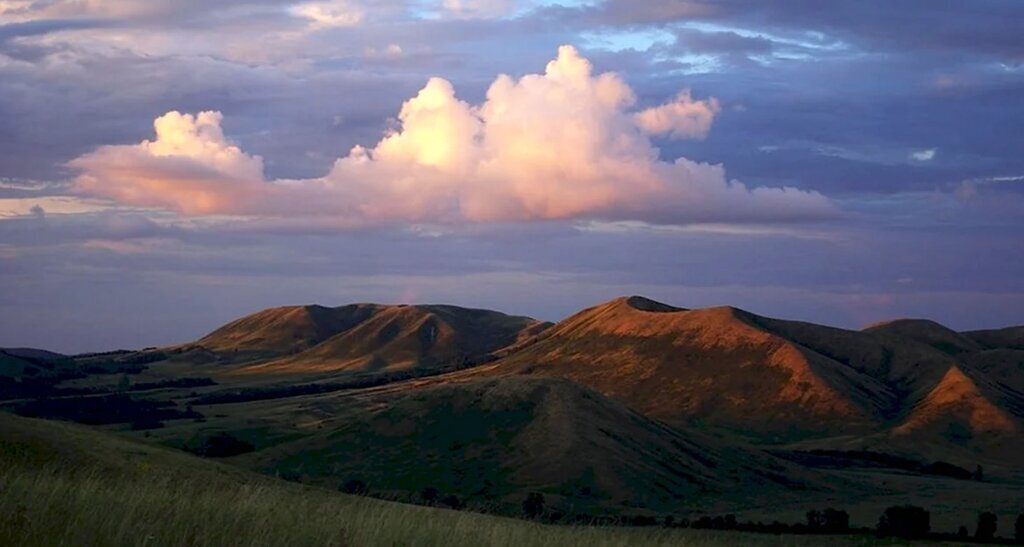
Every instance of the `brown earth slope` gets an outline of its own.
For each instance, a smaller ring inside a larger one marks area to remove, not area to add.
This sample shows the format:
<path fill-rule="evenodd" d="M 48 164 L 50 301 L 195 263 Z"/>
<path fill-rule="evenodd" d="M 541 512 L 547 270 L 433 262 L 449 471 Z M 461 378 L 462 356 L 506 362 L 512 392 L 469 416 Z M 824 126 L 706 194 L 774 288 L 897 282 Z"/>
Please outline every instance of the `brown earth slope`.
<path fill-rule="evenodd" d="M 494 351 L 540 332 L 547 324 L 525 317 L 510 316 L 497 312 L 438 305 L 398 305 L 355 304 L 341 307 L 303 306 L 268 309 L 230 323 L 195 343 L 228 358 L 235 357 L 252 362 L 247 371 L 273 373 L 395 370 L 453 364 L 479 359 Z"/>
<path fill-rule="evenodd" d="M 858 332 L 795 321 L 766 318 L 733 308 L 686 310 L 631 296 L 585 310 L 561 322 L 534 339 L 511 348 L 500 362 L 474 373 L 488 375 L 525 374 L 562 377 L 587 385 L 648 415 L 678 424 L 695 421 L 774 441 L 842 435 L 865 435 L 890 430 L 900 434 L 935 435 L 944 440 L 1012 435 L 1019 425 L 1023 403 L 1014 383 L 1016 362 L 990 364 L 1003 373 L 997 380 L 975 363 L 982 346 L 934 322 L 900 321 Z"/>
<path fill-rule="evenodd" d="M 752 314 L 730 307 L 694 310 L 677 309 L 639 297 L 621 298 L 580 312 L 519 347 L 481 374 L 526 374 L 563 377 L 587 385 L 650 416 L 678 423 L 695 419 L 757 435 L 782 436 L 868 431 L 895 405 L 896 394 L 876 378 L 759 326 Z"/>

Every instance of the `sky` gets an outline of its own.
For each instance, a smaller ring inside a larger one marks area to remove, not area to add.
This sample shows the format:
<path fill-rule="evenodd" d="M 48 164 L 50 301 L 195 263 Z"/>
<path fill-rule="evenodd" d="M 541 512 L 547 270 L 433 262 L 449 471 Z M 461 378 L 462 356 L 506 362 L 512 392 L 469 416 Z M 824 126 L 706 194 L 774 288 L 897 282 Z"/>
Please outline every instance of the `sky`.
<path fill-rule="evenodd" d="M 1024 6 L 1019 0 L 933 0 L 818 2 L 807 0 L 591 0 L 0 0 L 0 346 L 30 346 L 75 353 L 192 341 L 229 320 L 267 307 L 293 304 L 450 303 L 556 320 L 605 300 L 634 293 L 688 308 L 731 305 L 765 315 L 853 328 L 896 317 L 928 317 L 960 330 L 1024 324 Z"/>

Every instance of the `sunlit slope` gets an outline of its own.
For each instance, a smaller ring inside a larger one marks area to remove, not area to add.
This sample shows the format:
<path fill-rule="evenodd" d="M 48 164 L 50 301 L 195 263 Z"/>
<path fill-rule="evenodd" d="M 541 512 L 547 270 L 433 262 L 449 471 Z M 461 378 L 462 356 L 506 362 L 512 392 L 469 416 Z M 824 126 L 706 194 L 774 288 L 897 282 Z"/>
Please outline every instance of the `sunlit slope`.
<path fill-rule="evenodd" d="M 582 311 L 527 342 L 509 349 L 502 360 L 477 372 L 484 375 L 524 374 L 565 378 L 587 385 L 645 414 L 674 423 L 700 422 L 775 441 L 842 435 L 867 435 L 889 430 L 963 440 L 949 431 L 966 431 L 972 439 L 1012 434 L 1020 424 L 1021 394 L 1015 388 L 1021 377 L 1016 368 L 1021 362 L 1010 358 L 981 360 L 982 345 L 935 323 L 924 321 L 899 321 L 858 332 L 802 322 L 772 319 L 729 307 L 694 310 L 676 308 L 639 297 L 622 298 Z"/>
<path fill-rule="evenodd" d="M 458 364 L 472 361 L 542 330 L 547 324 L 529 318 L 506 315 L 498 312 L 437 305 L 409 306 L 400 305 L 355 304 L 333 308 L 306 306 L 268 309 L 228 324 L 195 343 L 217 353 L 225 360 L 243 359 L 251 363 L 250 371 L 283 373 L 296 372 L 355 371 L 367 372 Z"/>
<path fill-rule="evenodd" d="M 896 396 L 890 388 L 872 376 L 757 325 L 750 313 L 728 307 L 697 310 L 678 309 L 638 297 L 618 299 L 583 311 L 556 325 L 482 373 L 487 374 L 524 374 L 563 377 L 589 386 L 650 416 L 677 422 L 696 419 L 759 435 L 791 435 L 864 431 L 874 427 L 895 404 Z"/>

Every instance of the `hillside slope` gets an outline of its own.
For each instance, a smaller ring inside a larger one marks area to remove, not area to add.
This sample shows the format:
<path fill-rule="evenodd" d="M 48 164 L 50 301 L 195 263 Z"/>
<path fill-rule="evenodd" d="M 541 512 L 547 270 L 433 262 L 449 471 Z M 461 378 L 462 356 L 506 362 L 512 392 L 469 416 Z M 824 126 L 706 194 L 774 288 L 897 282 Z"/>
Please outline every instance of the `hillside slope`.
<path fill-rule="evenodd" d="M 982 345 L 936 323 L 924 321 L 897 321 L 856 332 L 803 322 L 767 318 L 733 308 L 685 310 L 637 297 L 622 298 L 585 310 L 561 322 L 534 339 L 507 349 L 499 362 L 469 374 L 493 376 L 521 374 L 565 378 L 587 385 L 645 414 L 677 424 L 696 422 L 725 428 L 769 441 L 780 442 L 840 435 L 868 435 L 899 427 L 897 432 L 948 440 L 965 436 L 977 439 L 1012 435 L 1021 422 L 1024 394 L 1018 391 L 1020 362 L 1007 355 L 983 357 Z"/>
<path fill-rule="evenodd" d="M 558 527 L 471 513 L 399 504 L 298 485 L 152 445 L 123 439 L 110 433 L 75 425 L 21 418 L 0 412 L 0 538 L 5 545 L 183 545 L 219 547 L 226 545 L 416 545 L 432 547 L 489 545 L 510 547 L 552 545 L 573 547 L 664 546 L 699 543 L 703 545 L 782 544 L 772 536 L 684 530 Z M 797 536 L 785 543 L 815 544 Z"/>
<path fill-rule="evenodd" d="M 277 373 L 347 371 L 369 372 L 446 364 L 481 358 L 489 353 L 542 330 L 546 324 L 530 318 L 510 316 L 498 312 L 463 308 L 453 306 L 353 304 L 334 308 L 318 306 L 300 306 L 268 309 L 227 324 L 194 343 L 215 352 L 223 359 L 251 364 L 247 371 Z"/>
<path fill-rule="evenodd" d="M 752 314 L 732 308 L 683 310 L 638 297 L 622 298 L 580 312 L 506 355 L 499 363 L 479 373 L 489 375 L 525 374 L 566 378 L 594 388 L 605 395 L 621 401 L 647 415 L 677 423 L 699 420 L 753 434 L 788 438 L 795 435 L 867 431 L 895 406 L 896 394 L 879 380 L 757 325 Z"/>
<path fill-rule="evenodd" d="M 238 463 L 265 472 L 297 476 L 314 483 L 337 484 L 350 478 L 365 481 L 372 491 L 400 498 L 428 487 L 456 495 L 472 506 L 514 514 L 527 491 L 540 491 L 563 511 L 583 511 L 587 514 L 617 514 L 636 506 L 663 512 L 726 500 L 738 489 L 760 493 L 750 499 L 781 494 L 790 489 L 822 489 L 814 472 L 802 470 L 767 455 L 688 430 L 677 430 L 645 417 L 593 391 L 561 379 L 510 377 L 466 382 L 439 382 L 424 387 L 381 389 L 342 400 L 310 402 L 309 413 L 317 412 L 323 420 L 303 437 L 236 458 Z"/>

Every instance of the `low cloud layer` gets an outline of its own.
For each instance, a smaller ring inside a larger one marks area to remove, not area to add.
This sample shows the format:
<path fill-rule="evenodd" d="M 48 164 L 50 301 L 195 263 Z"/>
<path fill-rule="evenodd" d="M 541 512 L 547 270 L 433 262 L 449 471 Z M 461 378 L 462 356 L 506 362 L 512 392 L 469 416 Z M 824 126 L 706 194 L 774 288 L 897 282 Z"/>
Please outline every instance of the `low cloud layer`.
<path fill-rule="evenodd" d="M 832 204 L 821 194 L 790 188 L 751 188 L 727 179 L 723 167 L 680 158 L 671 163 L 660 159 L 650 135 L 665 135 L 674 139 L 704 137 L 720 109 L 716 99 L 694 100 L 687 90 L 666 104 L 635 112 L 636 94 L 616 73 L 594 74 L 590 63 L 571 46 L 563 46 L 543 74 L 530 74 L 517 79 L 502 74 L 491 85 L 483 103 L 475 106 L 459 99 L 450 81 L 432 77 L 416 96 L 403 103 L 395 129 L 371 148 L 356 146 L 336 163 L 324 178 L 266 181 L 261 157 L 246 154 L 224 136 L 220 112 L 204 112 L 194 115 L 171 112 L 155 120 L 156 139 L 135 145 L 101 147 L 70 162 L 80 173 L 75 182 L 75 191 L 129 205 L 172 209 L 184 215 L 326 216 L 351 225 L 396 222 L 453 223 L 569 219 L 636 220 L 657 223 L 800 221 L 827 218 L 837 214 Z"/>

